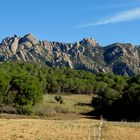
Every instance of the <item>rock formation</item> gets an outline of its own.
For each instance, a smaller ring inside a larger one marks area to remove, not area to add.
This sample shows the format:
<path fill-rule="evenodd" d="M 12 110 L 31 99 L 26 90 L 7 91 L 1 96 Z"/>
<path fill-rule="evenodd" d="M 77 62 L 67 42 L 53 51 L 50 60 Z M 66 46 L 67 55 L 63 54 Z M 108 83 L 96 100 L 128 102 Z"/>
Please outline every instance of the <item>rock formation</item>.
<path fill-rule="evenodd" d="M 80 41 L 81 42 L 69 43 L 54 42 L 44 41 L 39 41 L 35 36 L 31 34 L 28 34 L 21 38 L 16 35 L 12 37 L 8 37 L 2 40 L 1 44 L 0 45 L 0 62 L 4 62 L 12 60 L 17 61 L 21 61 L 33 63 L 38 63 L 45 64 L 49 66 L 64 67 L 68 67 L 76 69 L 80 69 L 90 71 L 96 73 L 102 72 L 106 73 L 108 72 L 112 72 L 119 75 L 134 75 L 139 73 L 140 71 L 140 50 L 139 46 L 135 46 L 131 44 L 127 43 L 116 43 L 103 47 L 98 44 L 95 39 L 90 38 L 86 38 Z"/>

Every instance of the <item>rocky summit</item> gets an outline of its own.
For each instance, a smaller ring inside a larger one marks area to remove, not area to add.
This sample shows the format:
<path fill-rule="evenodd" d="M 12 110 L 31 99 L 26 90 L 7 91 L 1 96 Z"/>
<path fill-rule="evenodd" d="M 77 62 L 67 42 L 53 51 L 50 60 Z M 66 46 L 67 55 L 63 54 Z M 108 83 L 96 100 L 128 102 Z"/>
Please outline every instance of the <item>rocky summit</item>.
<path fill-rule="evenodd" d="M 135 46 L 129 43 L 115 43 L 104 47 L 99 45 L 99 43 L 97 43 L 95 39 L 89 38 L 85 38 L 79 42 L 71 43 L 54 42 L 46 41 L 40 41 L 32 34 L 28 34 L 23 37 L 17 37 L 19 36 L 15 35 L 12 37 L 8 37 L 2 40 L 0 44 L 0 62 L 6 62 L 12 60 L 17 61 L 21 61 L 33 63 L 38 63 L 45 64 L 49 66 L 64 67 L 68 67 L 76 69 L 91 71 L 91 72 L 98 73 L 102 72 L 104 73 L 113 72 L 114 74 L 123 75 L 130 75 L 130 76 L 138 74 L 140 71 L 140 50 L 139 46 Z"/>

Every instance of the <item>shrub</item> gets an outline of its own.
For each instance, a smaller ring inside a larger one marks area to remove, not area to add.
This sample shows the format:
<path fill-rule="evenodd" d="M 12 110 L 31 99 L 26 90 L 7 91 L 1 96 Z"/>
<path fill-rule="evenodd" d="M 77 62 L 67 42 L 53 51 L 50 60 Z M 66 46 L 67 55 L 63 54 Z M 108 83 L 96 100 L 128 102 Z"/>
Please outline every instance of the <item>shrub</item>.
<path fill-rule="evenodd" d="M 55 96 L 55 100 L 61 104 L 64 102 L 62 96 Z"/>

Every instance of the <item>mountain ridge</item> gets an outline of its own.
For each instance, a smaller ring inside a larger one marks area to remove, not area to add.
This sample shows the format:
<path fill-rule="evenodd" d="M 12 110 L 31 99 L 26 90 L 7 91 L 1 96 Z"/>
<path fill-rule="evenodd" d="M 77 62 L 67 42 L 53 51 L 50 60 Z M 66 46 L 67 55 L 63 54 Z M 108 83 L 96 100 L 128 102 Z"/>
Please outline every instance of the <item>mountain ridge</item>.
<path fill-rule="evenodd" d="M 103 47 L 98 43 L 97 43 L 95 39 L 89 38 L 85 38 L 82 40 L 78 42 L 72 43 L 67 43 L 51 41 L 41 41 L 34 36 L 34 35 L 30 33 L 22 37 L 17 37 L 19 36 L 15 35 L 12 37 L 8 37 L 2 40 L 0 44 L 0 62 L 6 62 L 11 60 L 16 61 L 21 61 L 33 63 L 40 63 L 45 64 L 49 66 L 62 67 L 69 67 L 71 68 L 85 70 L 97 73 L 103 72 L 104 73 L 113 72 L 114 74 L 123 75 L 127 75 L 132 76 L 140 73 L 140 48 L 130 43 L 113 43 L 109 45 Z"/>

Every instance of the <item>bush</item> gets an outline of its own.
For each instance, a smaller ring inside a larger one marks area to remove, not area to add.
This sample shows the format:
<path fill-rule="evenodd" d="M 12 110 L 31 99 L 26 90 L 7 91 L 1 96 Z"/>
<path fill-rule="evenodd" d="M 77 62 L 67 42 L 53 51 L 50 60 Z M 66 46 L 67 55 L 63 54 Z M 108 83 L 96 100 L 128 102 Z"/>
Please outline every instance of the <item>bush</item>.
<path fill-rule="evenodd" d="M 55 100 L 61 104 L 64 102 L 62 96 L 55 96 Z"/>

